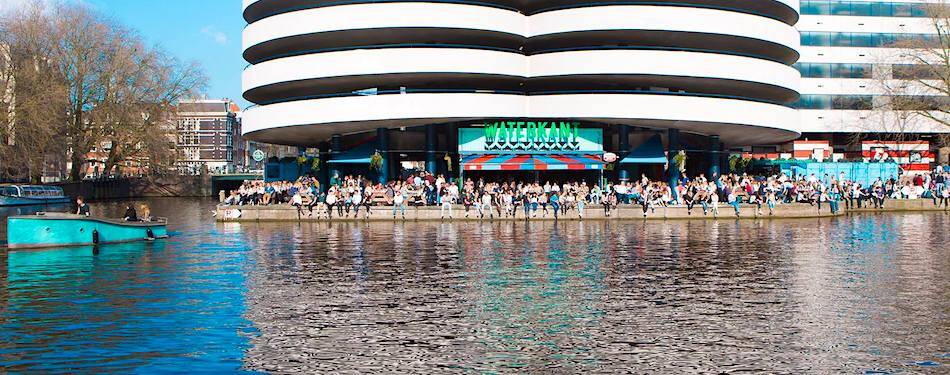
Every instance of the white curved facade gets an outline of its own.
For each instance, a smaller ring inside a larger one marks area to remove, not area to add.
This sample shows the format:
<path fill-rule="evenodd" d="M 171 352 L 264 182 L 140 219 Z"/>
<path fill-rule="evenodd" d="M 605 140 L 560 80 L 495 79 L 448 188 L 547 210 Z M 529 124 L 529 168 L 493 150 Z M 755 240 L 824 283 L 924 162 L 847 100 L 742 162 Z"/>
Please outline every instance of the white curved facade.
<path fill-rule="evenodd" d="M 657 6 L 617 5 L 577 8 L 553 11 L 527 16 L 529 26 L 528 37 L 534 37 L 543 35 L 592 30 L 632 30 L 636 29 L 728 35 L 732 36 L 759 39 L 782 45 L 792 49 L 797 49 L 800 42 L 798 32 L 792 27 L 780 21 L 756 15 L 716 9 L 691 8 L 678 6 Z"/>
<path fill-rule="evenodd" d="M 676 129 L 697 135 L 718 135 L 725 144 L 740 145 L 784 142 L 800 135 L 798 113 L 787 105 L 798 99 L 801 77 L 791 65 L 799 59 L 799 35 L 795 29 L 797 0 L 757 0 L 753 6 L 717 0 L 643 1 L 622 1 L 500 0 L 435 3 L 404 1 L 376 2 L 363 1 L 343 2 L 286 0 L 245 0 L 244 56 L 251 65 L 243 72 L 244 97 L 257 105 L 245 111 L 243 127 L 248 138 L 279 144 L 311 145 L 335 135 L 413 126 L 501 118 L 575 119 L 609 126 L 622 124 L 655 129 Z"/>

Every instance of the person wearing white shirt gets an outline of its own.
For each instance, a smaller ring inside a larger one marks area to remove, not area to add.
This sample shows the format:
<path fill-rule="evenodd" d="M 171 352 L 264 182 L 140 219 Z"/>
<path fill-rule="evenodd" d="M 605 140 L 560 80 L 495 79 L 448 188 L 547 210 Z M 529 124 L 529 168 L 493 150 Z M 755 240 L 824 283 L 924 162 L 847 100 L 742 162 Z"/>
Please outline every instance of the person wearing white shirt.
<path fill-rule="evenodd" d="M 351 203 L 354 209 L 354 218 L 359 218 L 359 211 L 360 207 L 363 202 L 363 199 L 361 194 L 360 189 L 354 189 L 354 190 L 351 196 Z"/>
<path fill-rule="evenodd" d="M 327 207 L 327 213 L 328 219 L 332 219 L 332 215 L 334 206 L 337 206 L 338 211 L 342 217 L 342 212 L 340 208 L 337 204 L 338 198 L 336 194 L 336 189 L 331 187 L 328 191 L 325 199 L 325 203 Z"/>
<path fill-rule="evenodd" d="M 440 210 L 441 217 L 444 221 L 446 212 L 447 210 L 450 221 L 453 218 L 452 213 L 452 204 L 453 198 L 451 194 L 449 193 L 448 189 L 444 189 L 440 199 L 441 208 Z"/>
<path fill-rule="evenodd" d="M 493 219 L 492 204 L 492 196 L 487 192 L 485 192 L 482 197 L 481 202 L 481 218 L 483 218 L 485 212 L 488 212 L 490 219 Z"/>
<path fill-rule="evenodd" d="M 407 194 L 407 190 L 405 186 L 398 188 L 394 189 L 394 193 L 393 202 L 394 203 L 393 210 L 393 217 L 395 220 L 396 216 L 397 210 L 401 210 L 402 218 L 405 219 L 405 211 L 406 213 L 405 201 Z"/>

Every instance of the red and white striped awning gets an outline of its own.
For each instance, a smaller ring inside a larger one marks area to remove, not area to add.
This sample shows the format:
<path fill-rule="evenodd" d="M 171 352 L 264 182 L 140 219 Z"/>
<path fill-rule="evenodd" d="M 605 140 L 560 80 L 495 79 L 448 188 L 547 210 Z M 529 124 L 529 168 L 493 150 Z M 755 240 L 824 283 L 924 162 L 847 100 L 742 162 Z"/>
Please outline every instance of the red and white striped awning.
<path fill-rule="evenodd" d="M 463 170 L 472 171 L 524 171 L 547 170 L 603 170 L 604 164 L 599 155 L 585 154 L 546 154 L 542 155 L 522 154 L 484 154 L 480 155 L 463 155 L 461 162 Z"/>

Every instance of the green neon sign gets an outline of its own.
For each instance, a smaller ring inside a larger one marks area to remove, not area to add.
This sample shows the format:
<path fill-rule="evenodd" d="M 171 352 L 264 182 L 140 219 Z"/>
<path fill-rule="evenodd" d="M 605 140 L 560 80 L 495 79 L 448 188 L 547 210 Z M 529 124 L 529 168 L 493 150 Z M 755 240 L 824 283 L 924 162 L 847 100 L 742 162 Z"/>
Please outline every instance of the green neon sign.
<path fill-rule="evenodd" d="M 484 124 L 484 146 L 486 151 L 547 151 L 551 150 L 566 151 L 576 151 L 580 150 L 579 122 L 528 121 L 501 121 Z"/>
<path fill-rule="evenodd" d="M 559 152 L 578 153 L 599 153 L 603 151 L 603 134 L 601 129 L 593 128 L 581 128 L 579 122 L 561 121 L 535 121 L 518 120 L 514 121 L 498 121 L 486 123 L 480 128 L 467 128 L 459 129 L 459 150 L 463 153 L 553 153 Z"/>

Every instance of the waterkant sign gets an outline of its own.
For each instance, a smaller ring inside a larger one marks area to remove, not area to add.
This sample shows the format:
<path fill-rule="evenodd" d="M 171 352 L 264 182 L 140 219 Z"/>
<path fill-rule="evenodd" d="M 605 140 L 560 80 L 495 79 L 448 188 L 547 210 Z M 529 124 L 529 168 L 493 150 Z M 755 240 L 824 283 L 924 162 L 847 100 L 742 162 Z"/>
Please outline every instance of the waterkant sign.
<path fill-rule="evenodd" d="M 602 129 L 581 128 L 577 122 L 540 121 L 499 121 L 485 124 L 483 128 L 467 128 L 459 129 L 459 149 L 461 153 L 603 153 L 603 148 L 602 142 L 603 138 Z"/>

